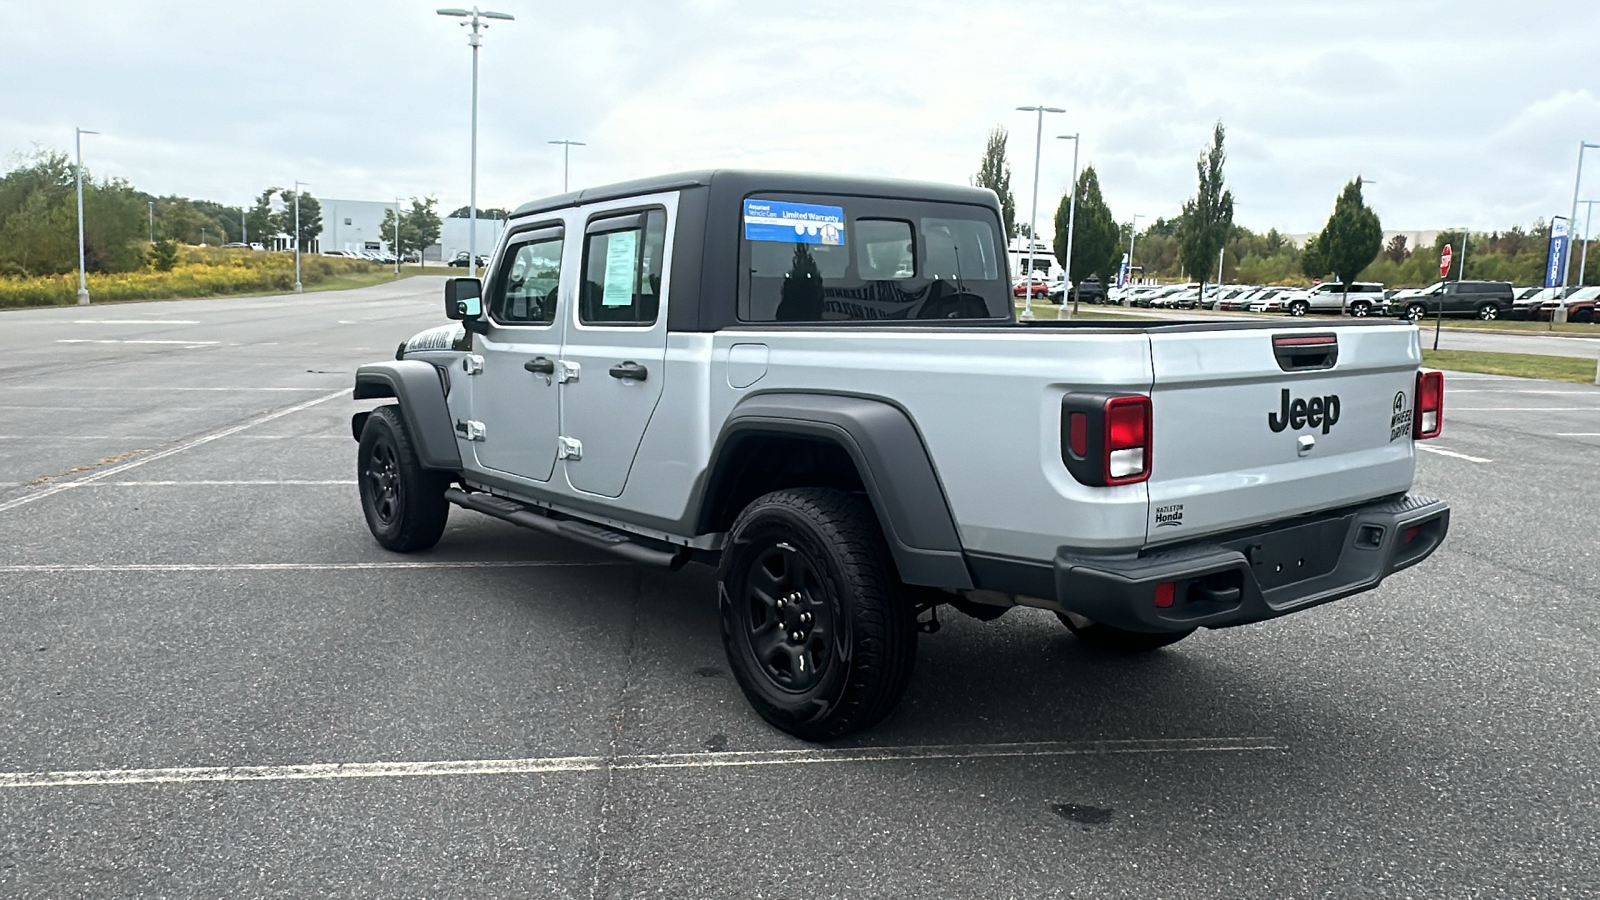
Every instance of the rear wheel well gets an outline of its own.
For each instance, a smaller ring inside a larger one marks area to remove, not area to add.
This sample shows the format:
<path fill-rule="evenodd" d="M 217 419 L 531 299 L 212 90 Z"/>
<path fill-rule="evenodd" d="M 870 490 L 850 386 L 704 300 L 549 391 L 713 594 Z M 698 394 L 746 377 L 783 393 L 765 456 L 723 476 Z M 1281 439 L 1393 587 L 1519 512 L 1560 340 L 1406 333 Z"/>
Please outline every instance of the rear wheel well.
<path fill-rule="evenodd" d="M 723 449 L 712 472 L 712 483 L 701 517 L 699 533 L 726 532 L 744 508 L 757 498 L 776 490 L 801 487 L 823 487 L 864 494 L 866 490 L 862 476 L 852 456 L 839 443 L 814 437 L 789 434 L 756 433 L 738 436 Z"/>

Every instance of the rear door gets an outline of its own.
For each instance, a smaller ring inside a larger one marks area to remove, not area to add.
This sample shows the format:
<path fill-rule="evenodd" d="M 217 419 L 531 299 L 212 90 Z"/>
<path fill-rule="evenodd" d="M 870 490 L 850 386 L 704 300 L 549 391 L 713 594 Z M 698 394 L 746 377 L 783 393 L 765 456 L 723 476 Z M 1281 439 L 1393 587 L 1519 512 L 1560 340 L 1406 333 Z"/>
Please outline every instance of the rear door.
<path fill-rule="evenodd" d="M 1408 490 L 1413 480 L 1414 462 L 1409 419 L 1420 355 L 1416 328 L 1408 325 L 1196 332 L 1154 331 L 1150 334 L 1154 371 L 1153 434 L 1148 541 L 1166 543 L 1369 500 Z"/>
<path fill-rule="evenodd" d="M 566 319 L 566 333 L 562 351 L 561 442 L 567 480 L 574 490 L 609 497 L 621 495 L 638 449 L 661 394 L 666 373 L 666 284 L 670 274 L 666 258 L 677 199 L 671 194 L 653 198 L 637 198 L 586 210 L 576 307 Z"/>

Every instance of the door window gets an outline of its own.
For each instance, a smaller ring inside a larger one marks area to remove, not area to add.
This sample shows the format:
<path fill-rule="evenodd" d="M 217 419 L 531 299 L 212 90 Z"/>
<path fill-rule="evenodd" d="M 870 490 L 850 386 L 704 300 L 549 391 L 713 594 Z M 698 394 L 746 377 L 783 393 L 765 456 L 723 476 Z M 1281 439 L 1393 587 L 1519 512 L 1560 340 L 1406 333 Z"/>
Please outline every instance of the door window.
<path fill-rule="evenodd" d="M 655 323 L 658 317 L 665 246 L 666 215 L 660 209 L 600 220 L 591 224 L 586 240 L 584 258 L 584 276 L 580 300 L 580 321 L 585 324 L 647 326 Z"/>
<path fill-rule="evenodd" d="M 492 317 L 499 323 L 516 325 L 549 324 L 554 321 L 558 297 L 563 238 L 557 236 L 512 246 L 515 251 L 507 255 L 497 276 L 491 306 Z"/>

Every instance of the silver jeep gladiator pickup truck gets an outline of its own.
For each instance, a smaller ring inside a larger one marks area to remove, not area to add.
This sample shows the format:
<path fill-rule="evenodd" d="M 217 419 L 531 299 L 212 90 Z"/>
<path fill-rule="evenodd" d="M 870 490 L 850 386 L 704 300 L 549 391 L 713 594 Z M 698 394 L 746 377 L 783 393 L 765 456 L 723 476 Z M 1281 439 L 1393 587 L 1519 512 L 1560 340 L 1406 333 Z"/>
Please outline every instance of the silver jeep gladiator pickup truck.
<path fill-rule="evenodd" d="M 371 532 L 386 549 L 414 553 L 437 543 L 452 504 L 599 548 L 641 565 L 716 565 L 724 642 L 733 673 L 755 709 L 780 730 L 822 741 L 873 725 L 892 709 L 910 679 L 922 617 L 943 604 L 987 620 L 1016 605 L 1052 610 L 1078 638 L 1113 651 L 1151 651 L 1204 628 L 1249 624 L 1362 592 L 1430 555 L 1446 537 L 1447 505 L 1413 494 L 1414 442 L 1440 433 L 1443 378 L 1422 370 L 1416 329 L 1406 322 L 1050 322 L 1024 326 L 1015 319 L 998 201 L 984 189 L 872 179 L 718 170 L 587 189 L 524 205 L 511 218 L 483 279 L 453 278 L 445 288 L 446 325 L 409 338 L 390 361 L 360 367 L 353 396 L 394 401 L 354 417 L 361 499 Z"/>

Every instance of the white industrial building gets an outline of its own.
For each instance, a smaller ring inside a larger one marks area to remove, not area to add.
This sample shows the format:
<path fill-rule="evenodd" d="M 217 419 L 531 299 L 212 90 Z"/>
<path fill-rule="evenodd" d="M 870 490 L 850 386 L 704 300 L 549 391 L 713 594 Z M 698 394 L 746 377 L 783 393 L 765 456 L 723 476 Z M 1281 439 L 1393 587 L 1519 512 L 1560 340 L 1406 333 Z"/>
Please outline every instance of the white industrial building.
<path fill-rule="evenodd" d="M 383 238 L 381 228 L 385 215 L 395 208 L 393 202 L 354 200 L 328 198 L 321 199 L 322 225 L 314 252 L 333 250 L 390 250 L 389 242 Z M 427 261 L 446 261 L 469 249 L 469 220 L 462 218 L 443 218 L 439 242 L 424 250 Z M 502 220 L 478 219 L 477 224 L 476 250 L 479 255 L 488 255 L 493 249 L 506 223 Z M 409 211 L 409 205 L 402 204 L 402 213 Z"/>

